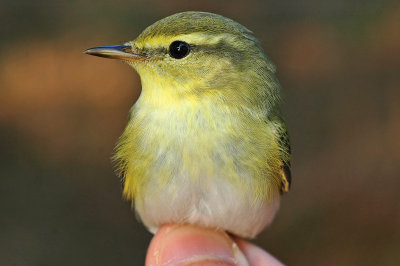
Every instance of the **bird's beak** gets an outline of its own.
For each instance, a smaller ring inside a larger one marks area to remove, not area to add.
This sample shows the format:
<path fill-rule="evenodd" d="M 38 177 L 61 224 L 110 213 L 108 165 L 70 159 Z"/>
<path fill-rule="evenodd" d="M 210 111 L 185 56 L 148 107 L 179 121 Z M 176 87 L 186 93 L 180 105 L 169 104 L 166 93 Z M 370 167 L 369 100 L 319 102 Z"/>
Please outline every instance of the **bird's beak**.
<path fill-rule="evenodd" d="M 141 61 L 146 59 L 146 56 L 141 54 L 133 53 L 132 48 L 132 46 L 128 45 L 117 45 L 113 46 L 105 46 L 89 48 L 83 52 L 90 55 L 114 59 L 118 59 L 126 61 Z"/>

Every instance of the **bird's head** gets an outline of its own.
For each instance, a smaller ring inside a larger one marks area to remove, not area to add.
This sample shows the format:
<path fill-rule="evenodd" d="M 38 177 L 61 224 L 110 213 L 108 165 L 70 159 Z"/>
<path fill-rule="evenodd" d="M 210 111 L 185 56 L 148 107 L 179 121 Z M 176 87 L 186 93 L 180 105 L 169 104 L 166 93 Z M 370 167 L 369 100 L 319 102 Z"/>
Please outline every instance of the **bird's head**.
<path fill-rule="evenodd" d="M 184 95 L 198 96 L 215 92 L 224 92 L 226 97 L 230 93 L 240 95 L 240 91 L 245 94 L 251 94 L 252 87 L 263 86 L 257 83 L 269 82 L 273 79 L 274 66 L 264 53 L 257 40 L 247 28 L 232 20 L 219 15 L 203 12 L 183 12 L 164 18 L 145 29 L 135 40 L 127 42 L 122 45 L 97 47 L 86 50 L 85 53 L 92 55 L 123 60 L 130 65 L 139 73 L 142 82 L 143 92 L 147 91 L 153 95 L 166 94 L 173 98 Z"/>

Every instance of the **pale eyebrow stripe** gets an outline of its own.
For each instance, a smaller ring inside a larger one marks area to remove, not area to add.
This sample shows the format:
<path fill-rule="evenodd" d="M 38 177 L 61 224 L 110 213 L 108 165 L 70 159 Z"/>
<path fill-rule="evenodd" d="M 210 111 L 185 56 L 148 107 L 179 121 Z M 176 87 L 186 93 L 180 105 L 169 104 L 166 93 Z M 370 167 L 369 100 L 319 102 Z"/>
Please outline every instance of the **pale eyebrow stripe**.
<path fill-rule="evenodd" d="M 204 33 L 203 32 L 199 32 L 197 33 L 185 34 L 174 37 L 178 40 L 184 41 L 190 44 L 191 43 L 195 45 L 211 45 L 219 43 L 221 40 L 232 39 L 233 39 L 233 35 L 228 33 L 224 33 L 216 35 Z"/>
<path fill-rule="evenodd" d="M 144 43 L 140 43 L 139 48 L 152 49 L 156 49 L 162 47 L 168 47 L 171 42 L 175 41 L 183 41 L 195 45 L 211 45 L 216 44 L 225 39 L 234 39 L 234 35 L 229 33 L 223 33 L 215 35 L 216 34 L 210 34 L 206 32 L 196 32 L 194 33 L 177 35 L 175 36 L 157 36 L 150 39 Z"/>

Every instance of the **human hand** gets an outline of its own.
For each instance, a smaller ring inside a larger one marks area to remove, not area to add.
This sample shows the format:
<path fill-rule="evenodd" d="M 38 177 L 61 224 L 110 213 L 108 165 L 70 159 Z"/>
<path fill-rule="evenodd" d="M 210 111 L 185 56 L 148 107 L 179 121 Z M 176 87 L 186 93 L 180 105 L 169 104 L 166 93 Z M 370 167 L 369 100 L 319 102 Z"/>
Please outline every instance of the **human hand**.
<path fill-rule="evenodd" d="M 147 253 L 146 262 L 145 266 L 168 266 L 172 265 L 211 266 L 230 266 L 237 265 L 242 266 L 246 265 L 253 266 L 280 266 L 284 264 L 265 251 L 251 243 L 239 238 L 233 237 L 224 232 L 187 225 L 166 225 L 161 227 L 152 240 Z"/>

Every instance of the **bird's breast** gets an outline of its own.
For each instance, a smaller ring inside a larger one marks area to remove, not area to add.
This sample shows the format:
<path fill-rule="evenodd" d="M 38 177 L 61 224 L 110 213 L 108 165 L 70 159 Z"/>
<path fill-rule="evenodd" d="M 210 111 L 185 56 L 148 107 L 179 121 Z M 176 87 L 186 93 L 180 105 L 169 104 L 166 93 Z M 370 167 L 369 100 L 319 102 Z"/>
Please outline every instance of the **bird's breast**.
<path fill-rule="evenodd" d="M 124 193 L 133 198 L 144 187 L 152 180 L 153 184 L 161 188 L 174 183 L 187 182 L 206 187 L 212 185 L 215 179 L 222 178 L 234 184 L 239 189 L 259 195 L 269 194 L 266 190 L 279 179 L 277 175 L 281 163 L 279 159 L 279 148 L 273 130 L 268 128 L 265 122 L 254 119 L 239 112 L 232 112 L 230 108 L 209 102 L 198 103 L 194 105 L 190 102 L 186 102 L 175 108 L 149 108 L 139 105 L 134 107 L 132 118 L 122 138 L 124 142 L 119 144 L 118 156 L 124 161 L 126 174 Z"/>
<path fill-rule="evenodd" d="M 207 104 L 194 106 L 182 104 L 179 108 L 149 108 L 139 105 L 133 109 L 132 119 L 129 123 L 119 146 L 118 155 L 125 164 L 125 173 L 124 196 L 135 200 L 136 209 L 147 226 L 156 228 L 161 224 L 169 222 L 190 222 L 206 226 L 225 228 L 236 227 L 240 225 L 229 225 L 232 219 L 242 217 L 253 217 L 254 222 L 237 234 L 247 236 L 255 234 L 271 219 L 277 209 L 279 196 L 277 184 L 279 164 L 274 158 L 278 158 L 279 149 L 275 143 L 273 131 L 268 128 L 265 123 L 219 105 Z M 257 218 L 262 211 L 265 217 L 261 220 Z"/>

